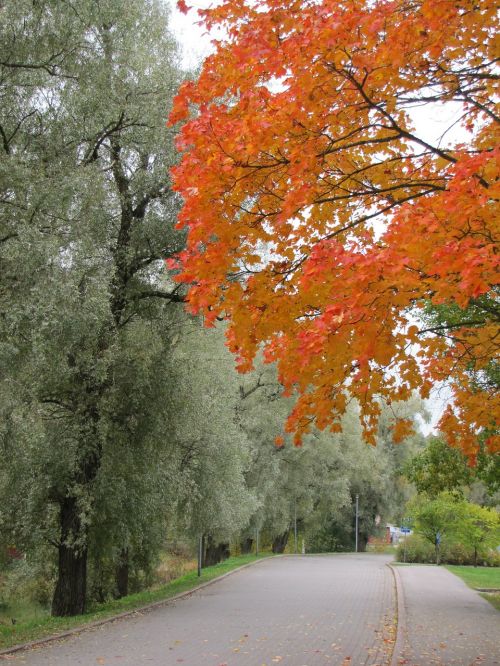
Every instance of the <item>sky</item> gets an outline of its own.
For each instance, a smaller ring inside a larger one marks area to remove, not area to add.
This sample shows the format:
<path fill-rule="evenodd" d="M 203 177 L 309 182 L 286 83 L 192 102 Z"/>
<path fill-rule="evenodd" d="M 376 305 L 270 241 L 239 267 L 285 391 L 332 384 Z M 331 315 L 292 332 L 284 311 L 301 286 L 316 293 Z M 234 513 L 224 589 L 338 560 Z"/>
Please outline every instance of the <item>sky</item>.
<path fill-rule="evenodd" d="M 183 66 L 187 69 L 195 69 L 210 52 L 211 48 L 210 39 L 204 28 L 196 24 L 198 20 L 195 10 L 190 10 L 187 15 L 182 14 L 176 7 L 176 0 L 164 0 L 172 10 L 171 27 L 182 48 L 183 58 Z M 199 8 L 207 7 L 211 4 L 209 0 L 188 0 L 188 5 Z"/>

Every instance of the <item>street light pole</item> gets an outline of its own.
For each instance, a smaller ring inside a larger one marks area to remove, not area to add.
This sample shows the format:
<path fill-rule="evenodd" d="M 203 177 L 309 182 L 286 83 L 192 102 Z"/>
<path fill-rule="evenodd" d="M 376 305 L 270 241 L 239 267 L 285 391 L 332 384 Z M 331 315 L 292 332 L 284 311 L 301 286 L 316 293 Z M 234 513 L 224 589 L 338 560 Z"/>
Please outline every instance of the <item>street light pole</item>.
<path fill-rule="evenodd" d="M 358 535 L 359 513 L 359 494 L 355 494 L 356 503 L 356 507 L 355 528 L 355 551 L 357 554 L 358 550 Z"/>
<path fill-rule="evenodd" d="M 297 553 L 297 515 L 296 498 L 294 501 L 294 551 L 296 555 Z"/>
<path fill-rule="evenodd" d="M 203 541 L 203 537 L 200 533 L 199 537 L 198 550 L 198 569 L 197 573 L 199 578 L 201 576 L 202 564 L 202 557 Z"/>

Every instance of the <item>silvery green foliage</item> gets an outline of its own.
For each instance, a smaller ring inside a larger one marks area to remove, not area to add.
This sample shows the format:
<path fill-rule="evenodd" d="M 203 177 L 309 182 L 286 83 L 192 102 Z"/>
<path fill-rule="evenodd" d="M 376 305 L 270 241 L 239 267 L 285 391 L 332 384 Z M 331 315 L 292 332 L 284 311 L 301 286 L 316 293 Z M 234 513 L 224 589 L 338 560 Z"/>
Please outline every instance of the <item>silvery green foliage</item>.
<path fill-rule="evenodd" d="M 168 373 L 170 384 L 171 435 L 182 455 L 180 475 L 183 481 L 179 497 L 179 527 L 185 529 L 194 537 L 205 534 L 217 541 L 228 541 L 246 527 L 257 505 L 254 493 L 247 485 L 245 476 L 252 461 L 249 443 L 238 422 L 237 409 L 239 398 L 239 377 L 234 368 L 234 359 L 225 346 L 222 328 L 204 329 L 199 321 L 191 319 L 186 314 L 179 314 L 178 341 L 170 357 L 171 364 Z"/>
<path fill-rule="evenodd" d="M 377 439 L 377 444 L 384 467 L 389 473 L 386 491 L 386 514 L 391 516 L 392 520 L 398 524 L 404 516 L 405 505 L 415 493 L 413 485 L 408 482 L 405 472 L 407 462 L 419 451 L 425 447 L 426 439 L 421 429 L 422 424 L 429 423 L 430 415 L 423 400 L 415 393 L 408 401 L 389 404 L 381 400 L 381 415 L 378 428 Z M 397 419 L 409 419 L 413 424 L 413 433 L 400 444 L 394 444 L 391 429 Z"/>
<path fill-rule="evenodd" d="M 165 538 L 166 529 L 174 514 L 180 485 L 179 473 L 181 454 L 171 436 L 171 416 L 168 406 L 169 384 L 167 359 L 170 347 L 169 332 L 170 317 L 164 315 L 155 321 L 132 321 L 123 331 L 118 341 L 113 369 L 113 384 L 103 397 L 101 404 L 101 430 L 103 445 L 100 466 L 94 485 L 94 518 L 90 530 L 90 540 L 95 562 L 106 558 L 115 563 L 123 550 L 127 552 L 131 569 L 147 569 L 155 562 Z"/>
<path fill-rule="evenodd" d="M 274 367 L 258 362 L 254 372 L 243 378 L 240 391 L 241 401 L 239 411 L 240 421 L 250 443 L 252 462 L 246 481 L 258 496 L 259 506 L 246 533 L 251 539 L 258 527 L 272 538 L 292 528 L 296 516 L 301 533 L 306 535 L 306 542 L 319 531 L 333 527 L 338 534 L 337 544 L 349 548 L 354 535 L 353 507 L 356 493 L 360 496 L 360 531 L 364 538 L 374 531 L 377 516 L 383 522 L 402 512 L 407 496 L 411 491 L 402 474 L 403 463 L 423 438 L 418 429 L 418 416 L 425 416 L 422 402 L 416 399 L 393 405 L 382 404 L 377 447 L 370 447 L 363 441 L 358 406 L 352 401 L 342 421 L 342 431 L 337 433 L 313 430 L 304 440 L 303 446 L 295 449 L 286 438 L 284 448 L 276 448 L 274 438 L 282 433 L 283 424 L 291 406 L 291 399 L 283 398 Z M 416 434 L 400 445 L 394 445 L 390 428 L 397 418 L 410 418 L 416 420 Z"/>
<path fill-rule="evenodd" d="M 419 420 L 426 417 L 423 401 L 416 397 L 406 402 L 391 404 L 381 403 L 380 423 L 376 446 L 372 447 L 366 444 L 362 438 L 358 409 L 355 403 L 351 403 L 342 423 L 343 431 L 332 436 L 339 441 L 341 455 L 337 463 L 337 472 L 348 480 L 349 500 L 332 511 L 325 511 L 322 515 L 322 520 L 308 530 L 310 539 L 318 547 L 328 549 L 354 549 L 355 496 L 359 495 L 359 547 L 363 549 L 368 537 L 376 533 L 378 525 L 382 531 L 386 522 L 400 521 L 407 499 L 414 492 L 403 476 L 404 462 L 425 439 L 419 429 Z M 400 418 L 407 418 L 414 421 L 415 433 L 400 444 L 393 443 L 391 426 Z"/>
<path fill-rule="evenodd" d="M 81 529 L 66 538 L 66 545 L 76 551 L 86 547 L 90 536 L 99 544 L 99 529 L 116 522 L 106 538 L 121 548 L 140 540 L 140 530 L 158 530 L 149 512 L 163 524 L 166 511 L 157 510 L 161 502 L 168 506 L 170 444 L 166 411 L 160 407 L 165 383 L 163 357 L 168 353 L 170 300 L 161 281 L 164 259 L 183 246 L 183 237 L 173 229 L 179 202 L 169 186 L 167 170 L 176 160 L 172 134 L 164 126 L 170 103 L 181 78 L 175 44 L 169 33 L 165 6 L 154 0 L 53 1 L 9 0 L 0 11 L 0 259 L 0 449 L 0 529 L 21 547 L 30 549 L 41 539 L 58 543 L 57 506 L 68 496 L 76 499 Z"/>
<path fill-rule="evenodd" d="M 297 518 L 301 531 L 314 529 L 324 521 L 325 516 L 350 504 L 350 479 L 347 473 L 345 459 L 349 452 L 342 450 L 340 437 L 331 433 L 314 431 L 306 437 L 302 447 L 296 449 L 287 438 L 284 448 L 276 448 L 275 437 L 283 434 L 283 425 L 292 404 L 292 399 L 283 397 L 274 366 L 266 365 L 259 361 L 251 374 L 241 379 L 239 415 L 240 423 L 250 442 L 252 464 L 247 476 L 247 482 L 257 495 L 259 504 L 247 534 L 253 538 L 256 527 L 272 539 L 290 529 Z"/>
<path fill-rule="evenodd" d="M 282 388 L 278 381 L 275 366 L 265 365 L 261 360 L 257 360 L 255 370 L 248 375 L 239 377 L 239 401 L 237 413 L 240 426 L 248 439 L 251 462 L 245 478 L 248 485 L 253 490 L 259 502 L 246 534 L 252 539 L 255 535 L 255 529 L 264 530 L 272 537 L 287 530 L 290 522 L 290 514 L 292 498 L 286 487 L 290 470 L 283 462 L 281 452 L 275 447 L 274 438 L 282 433 L 283 424 L 291 404 L 290 400 L 281 397 Z"/>

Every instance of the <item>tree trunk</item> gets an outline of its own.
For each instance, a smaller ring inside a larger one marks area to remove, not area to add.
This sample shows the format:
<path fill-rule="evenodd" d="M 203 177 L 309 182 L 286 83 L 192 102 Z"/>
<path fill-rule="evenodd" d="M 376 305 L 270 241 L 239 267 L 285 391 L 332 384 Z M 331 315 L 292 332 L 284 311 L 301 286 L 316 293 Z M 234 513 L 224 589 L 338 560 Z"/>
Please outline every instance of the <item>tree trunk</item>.
<path fill-rule="evenodd" d="M 358 534 L 358 552 L 366 552 L 366 548 L 368 540 L 366 535 L 364 534 Z"/>
<path fill-rule="evenodd" d="M 81 535 L 82 528 L 76 498 L 70 497 L 61 501 L 60 508 L 60 516 L 61 536 L 58 548 L 58 578 L 52 604 L 52 616 L 69 616 L 83 614 L 85 610 L 87 566 L 87 547 L 75 546 L 75 542 Z"/>
<path fill-rule="evenodd" d="M 477 547 L 474 547 L 474 557 L 473 561 L 474 567 L 477 567 Z"/>
<path fill-rule="evenodd" d="M 288 529 L 282 534 L 277 536 L 273 539 L 272 546 L 272 552 L 276 554 L 283 553 L 286 547 L 288 541 L 289 535 L 290 530 Z"/>
<path fill-rule="evenodd" d="M 116 584 L 118 599 L 128 595 L 129 577 L 129 553 L 128 549 L 122 549 L 117 567 L 116 568 Z"/>
<path fill-rule="evenodd" d="M 248 554 L 252 552 L 254 540 L 251 538 L 246 538 L 240 543 L 241 554 Z"/>
<path fill-rule="evenodd" d="M 212 536 L 208 535 L 205 542 L 206 544 L 204 551 L 203 563 L 203 567 L 212 566 L 228 558 L 230 554 L 229 544 L 225 543 L 217 543 L 214 541 Z"/>

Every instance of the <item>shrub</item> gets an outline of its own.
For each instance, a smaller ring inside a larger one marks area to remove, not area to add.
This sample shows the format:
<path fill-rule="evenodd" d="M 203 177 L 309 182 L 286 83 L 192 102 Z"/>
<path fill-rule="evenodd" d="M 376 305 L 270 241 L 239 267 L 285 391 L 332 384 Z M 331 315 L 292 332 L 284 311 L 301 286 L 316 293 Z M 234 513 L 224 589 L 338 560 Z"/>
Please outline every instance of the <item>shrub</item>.
<path fill-rule="evenodd" d="M 464 565 L 473 564 L 473 558 L 474 556 L 473 549 L 467 547 L 461 543 L 457 542 L 448 542 L 444 541 L 441 547 L 441 560 L 443 564 Z"/>
<path fill-rule="evenodd" d="M 433 547 L 428 541 L 418 534 L 414 534 L 406 537 L 406 562 L 413 563 L 435 563 L 435 551 Z M 398 545 L 396 553 L 396 557 L 397 561 L 404 562 L 404 548 L 405 550 L 404 540 L 401 540 Z"/>
<path fill-rule="evenodd" d="M 21 600 L 38 604 L 44 608 L 48 608 L 51 602 L 54 586 L 53 572 L 40 566 L 34 565 L 23 559 L 13 561 L 6 570 L 3 582 L 2 591 L 3 602 L 8 605 L 14 602 Z"/>
<path fill-rule="evenodd" d="M 480 553 L 478 559 L 478 564 L 482 566 L 500 567 L 500 553 L 496 550 L 491 550 L 484 552 Z"/>
<path fill-rule="evenodd" d="M 435 551 L 432 545 L 424 538 L 420 535 L 414 534 L 407 537 L 406 552 L 406 562 L 411 563 L 435 563 Z M 466 546 L 458 541 L 444 541 L 441 545 L 441 564 L 466 565 L 474 565 L 474 553 L 472 548 Z M 500 553 L 492 550 L 485 550 L 479 554 L 477 565 L 484 566 L 500 566 Z M 396 561 L 404 562 L 404 542 L 400 541 L 396 553 Z"/>

